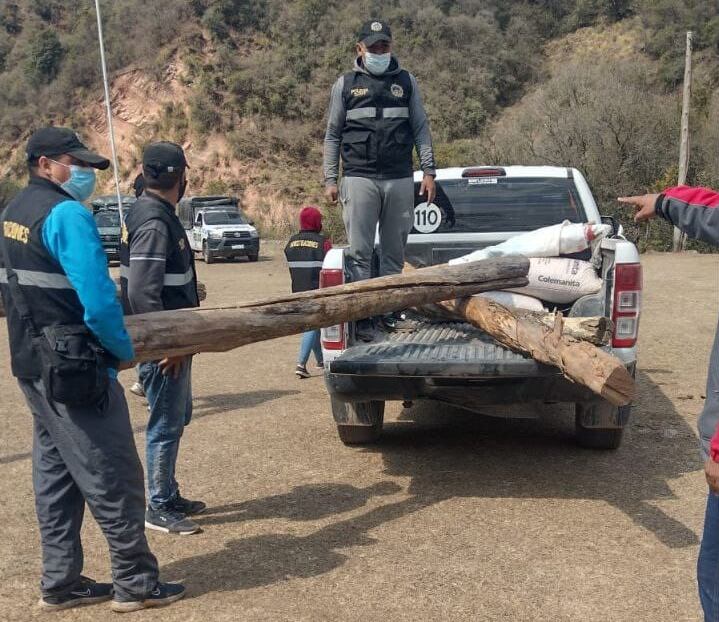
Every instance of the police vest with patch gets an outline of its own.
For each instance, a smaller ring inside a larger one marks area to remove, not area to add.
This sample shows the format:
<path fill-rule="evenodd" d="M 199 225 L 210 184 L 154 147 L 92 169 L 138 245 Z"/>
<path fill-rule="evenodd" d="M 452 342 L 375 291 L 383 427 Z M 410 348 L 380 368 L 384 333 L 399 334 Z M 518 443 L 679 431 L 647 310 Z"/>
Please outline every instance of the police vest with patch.
<path fill-rule="evenodd" d="M 132 314 L 128 296 L 128 282 L 130 259 L 130 253 L 133 237 L 141 226 L 152 220 L 161 220 L 167 227 L 169 235 L 165 266 L 164 284 L 160 295 L 165 310 L 195 307 L 199 306 L 194 259 L 185 231 L 176 215 L 172 206 L 149 193 L 142 195 L 127 213 L 121 237 L 120 250 L 121 274 L 121 293 L 123 308 L 127 315 Z"/>
<path fill-rule="evenodd" d="M 402 70 L 392 75 L 376 76 L 354 71 L 344 75 L 343 95 L 346 117 L 342 132 L 341 153 L 344 175 L 385 179 L 413 177 L 413 156 L 414 138 L 409 119 L 409 103 L 412 93 L 412 82 L 409 72 Z"/>
<path fill-rule="evenodd" d="M 54 207 L 65 201 L 75 200 L 51 182 L 37 177 L 32 177 L 28 186 L 17 195 L 7 206 L 0 219 L 0 284 L 6 312 L 10 346 L 12 374 L 21 378 L 40 378 L 41 366 L 39 356 L 35 350 L 27 324 L 21 319 L 8 287 L 6 268 L 10 268 L 16 273 L 19 287 L 29 309 L 35 328 L 40 332 L 46 327 L 80 325 L 84 323 L 84 309 L 76 292 L 58 261 L 54 259 L 45 246 L 42 235 L 44 223 Z"/>
<path fill-rule="evenodd" d="M 292 236 L 285 247 L 285 254 L 290 271 L 293 292 L 301 292 L 319 288 L 319 276 L 325 254 L 324 248 L 326 237 L 314 231 L 303 231 Z"/>

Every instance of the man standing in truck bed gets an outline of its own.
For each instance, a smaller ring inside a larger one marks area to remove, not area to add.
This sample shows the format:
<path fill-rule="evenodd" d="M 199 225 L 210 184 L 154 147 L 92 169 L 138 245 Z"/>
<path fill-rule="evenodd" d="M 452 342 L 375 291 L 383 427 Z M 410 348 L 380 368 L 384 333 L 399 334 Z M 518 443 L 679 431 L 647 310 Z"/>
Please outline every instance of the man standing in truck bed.
<path fill-rule="evenodd" d="M 339 196 L 349 241 L 348 263 L 354 280 L 370 279 L 372 254 L 378 223 L 380 249 L 379 276 L 401 273 L 404 262 L 404 247 L 413 223 L 413 150 L 416 146 L 424 176 L 419 193 L 431 204 L 435 195 L 435 163 L 429 125 L 415 77 L 400 67 L 398 60 L 392 54 L 392 37 L 390 28 L 384 21 L 370 20 L 362 26 L 356 47 L 357 56 L 353 70 L 341 76 L 332 87 L 328 120 L 324 144 L 324 173 L 327 198 L 334 203 Z M 343 177 L 338 189 L 339 166 L 340 156 L 342 161 Z"/>

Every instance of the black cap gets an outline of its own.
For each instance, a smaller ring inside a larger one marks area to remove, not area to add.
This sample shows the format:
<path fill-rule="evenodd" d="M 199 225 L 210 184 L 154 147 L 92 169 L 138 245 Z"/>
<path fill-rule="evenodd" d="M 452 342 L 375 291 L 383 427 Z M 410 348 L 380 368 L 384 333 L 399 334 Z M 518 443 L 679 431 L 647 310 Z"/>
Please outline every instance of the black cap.
<path fill-rule="evenodd" d="M 143 155 L 143 172 L 146 176 L 157 178 L 162 175 L 168 175 L 177 176 L 190 166 L 187 163 L 183 149 L 180 145 L 166 141 L 151 143 L 145 149 Z"/>
<path fill-rule="evenodd" d="M 358 35 L 358 41 L 368 47 L 379 41 L 391 41 L 392 37 L 391 30 L 389 26 L 386 22 L 378 20 L 371 20 L 364 23 Z"/>
<path fill-rule="evenodd" d="M 35 131 L 28 141 L 26 149 L 28 160 L 35 160 L 41 156 L 52 157 L 67 154 L 95 168 L 104 170 L 109 167 L 110 161 L 106 158 L 89 150 L 81 141 L 77 133 L 68 128 L 56 127 L 45 127 Z"/>

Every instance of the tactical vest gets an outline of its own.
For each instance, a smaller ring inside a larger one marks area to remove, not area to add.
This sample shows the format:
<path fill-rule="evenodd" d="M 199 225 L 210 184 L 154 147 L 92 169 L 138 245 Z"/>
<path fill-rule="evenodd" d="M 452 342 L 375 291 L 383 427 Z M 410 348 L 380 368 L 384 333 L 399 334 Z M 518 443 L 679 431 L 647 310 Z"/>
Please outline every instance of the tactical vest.
<path fill-rule="evenodd" d="M 194 258 L 185 231 L 176 215 L 172 206 L 146 191 L 126 213 L 125 221 L 121 234 L 120 250 L 121 294 L 124 312 L 128 315 L 132 314 L 128 296 L 128 283 L 130 260 L 130 250 L 133 238 L 140 227 L 151 220 L 161 220 L 167 227 L 169 236 L 165 267 L 164 283 L 161 295 L 164 310 L 180 309 L 199 306 Z"/>
<path fill-rule="evenodd" d="M 292 283 L 292 292 L 300 292 L 318 289 L 320 272 L 325 254 L 324 248 L 326 237 L 314 231 L 302 231 L 291 237 L 285 248 L 285 255 L 289 266 Z"/>
<path fill-rule="evenodd" d="M 42 178 L 32 177 L 28 186 L 17 195 L 8 205 L 0 218 L 0 287 L 6 312 L 10 346 L 12 374 L 21 378 L 39 378 L 41 374 L 40 359 L 33 345 L 30 331 L 25 321 L 21 319 L 7 283 L 7 268 L 11 268 L 17 274 L 19 287 L 28 306 L 36 329 L 41 332 L 43 328 L 54 326 L 83 324 L 84 310 L 79 298 L 58 261 L 54 259 L 44 245 L 42 233 L 45 220 L 56 205 L 73 199 L 55 184 Z"/>
<path fill-rule="evenodd" d="M 344 175 L 385 179 L 413 177 L 413 164 L 412 155 L 414 144 L 414 137 L 409 121 L 409 103 L 412 93 L 412 83 L 409 72 L 402 70 L 396 74 L 387 76 L 375 76 L 355 71 L 345 74 L 342 94 L 346 112 L 341 141 L 341 155 Z"/>

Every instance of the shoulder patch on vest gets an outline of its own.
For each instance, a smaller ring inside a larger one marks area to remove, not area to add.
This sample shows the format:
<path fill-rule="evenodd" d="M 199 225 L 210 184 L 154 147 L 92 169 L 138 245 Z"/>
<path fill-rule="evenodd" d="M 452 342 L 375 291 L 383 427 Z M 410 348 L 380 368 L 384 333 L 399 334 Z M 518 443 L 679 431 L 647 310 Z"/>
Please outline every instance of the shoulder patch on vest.
<path fill-rule="evenodd" d="M 396 83 L 392 84 L 390 89 L 391 93 L 394 97 L 401 98 L 404 94 L 404 90 L 402 86 Z"/>
<path fill-rule="evenodd" d="M 356 87 L 351 89 L 351 95 L 355 97 L 361 97 L 367 95 L 369 91 L 369 88 L 365 87 Z"/>

